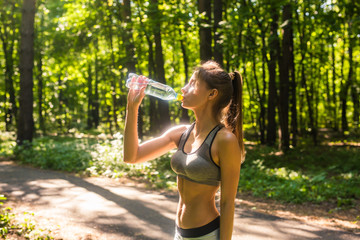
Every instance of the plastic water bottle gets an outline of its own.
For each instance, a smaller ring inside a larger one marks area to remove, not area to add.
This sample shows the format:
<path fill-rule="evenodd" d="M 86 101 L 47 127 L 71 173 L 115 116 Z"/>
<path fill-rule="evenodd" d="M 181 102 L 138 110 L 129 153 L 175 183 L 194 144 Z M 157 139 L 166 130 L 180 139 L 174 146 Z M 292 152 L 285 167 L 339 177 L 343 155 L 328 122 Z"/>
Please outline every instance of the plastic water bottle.
<path fill-rule="evenodd" d="M 140 80 L 138 75 L 134 73 L 129 73 L 128 80 L 127 78 L 126 85 L 129 89 L 130 88 L 138 90 L 142 88 L 144 86 L 146 86 L 145 90 L 145 94 L 153 96 L 159 98 L 163 100 L 178 100 L 178 101 L 182 100 L 182 95 L 175 92 L 173 88 L 164 84 L 155 81 L 147 78 Z"/>

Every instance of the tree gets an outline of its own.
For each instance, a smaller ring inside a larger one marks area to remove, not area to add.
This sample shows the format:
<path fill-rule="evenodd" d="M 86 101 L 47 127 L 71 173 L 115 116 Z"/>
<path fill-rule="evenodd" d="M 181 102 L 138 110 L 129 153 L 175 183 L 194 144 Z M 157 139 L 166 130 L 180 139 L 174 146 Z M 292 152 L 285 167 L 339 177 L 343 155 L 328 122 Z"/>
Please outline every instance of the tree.
<path fill-rule="evenodd" d="M 212 50 L 212 46 L 211 15 L 211 0 L 199 0 L 198 3 L 198 9 L 200 14 L 200 18 L 199 22 L 200 24 L 199 28 L 200 48 L 200 60 L 204 61 L 209 60 L 213 57 Z"/>
<path fill-rule="evenodd" d="M 34 30 L 35 8 L 35 0 L 23 0 L 21 27 L 20 30 L 21 31 L 20 50 L 20 102 L 19 117 L 17 137 L 17 142 L 20 146 L 26 141 L 31 142 L 33 137 L 34 130 L 33 107 L 33 77 L 34 55 Z"/>
<path fill-rule="evenodd" d="M 14 59 L 14 54 L 17 48 L 18 36 L 17 30 L 19 26 L 20 22 L 18 10 L 18 1 L 11 1 L 11 3 L 3 0 L 0 4 L 0 39 L 2 43 L 2 49 L 4 54 L 5 62 L 5 97 L 4 101 L 5 123 L 6 130 L 9 131 L 14 122 L 17 123 L 17 116 L 18 110 L 15 93 L 14 80 L 14 67 L 16 64 L 16 59 Z"/>
<path fill-rule="evenodd" d="M 269 89 L 268 97 L 267 120 L 268 120 L 267 131 L 267 140 L 266 138 L 267 145 L 271 146 L 275 145 L 276 139 L 276 105 L 277 99 L 276 76 L 276 64 L 280 48 L 279 40 L 277 32 L 278 28 L 278 20 L 279 16 L 278 13 L 278 9 L 273 4 L 271 7 L 271 16 L 270 35 L 268 41 L 269 48 L 270 54 L 270 58 L 268 62 L 269 82 L 268 90 Z"/>
<path fill-rule="evenodd" d="M 158 0 L 152 0 L 154 14 L 152 14 L 153 20 L 156 25 L 153 26 L 153 30 L 155 45 L 155 55 L 156 75 L 156 79 L 161 83 L 166 84 L 165 76 L 164 61 L 161 32 L 161 15 L 158 8 Z M 169 106 L 168 102 L 164 101 L 158 101 L 158 110 L 161 115 L 159 122 L 159 130 L 163 130 L 168 127 L 170 123 Z"/>
<path fill-rule="evenodd" d="M 135 48 L 132 35 L 133 33 L 131 15 L 131 11 L 130 0 L 124 0 L 122 4 L 121 11 L 121 13 L 123 21 L 124 31 L 122 35 L 123 39 L 123 42 L 125 49 L 126 54 L 125 65 L 129 73 L 130 72 L 135 72 L 135 68 L 136 62 L 134 48 Z"/>
<path fill-rule="evenodd" d="M 279 59 L 280 85 L 279 110 L 279 116 L 281 132 L 281 148 L 286 151 L 289 147 L 289 128 L 288 124 L 289 120 L 289 67 L 290 69 L 289 63 L 291 58 L 291 54 L 290 43 L 292 36 L 291 26 L 290 21 L 291 22 L 292 9 L 290 4 L 286 4 L 283 8 L 282 26 L 283 30 L 282 49 L 282 53 Z"/>
<path fill-rule="evenodd" d="M 223 19 L 223 5 L 222 0 L 214 0 L 214 5 L 213 9 L 214 15 L 214 60 L 220 64 L 222 67 L 223 65 L 223 56 L 222 37 L 220 24 Z"/>

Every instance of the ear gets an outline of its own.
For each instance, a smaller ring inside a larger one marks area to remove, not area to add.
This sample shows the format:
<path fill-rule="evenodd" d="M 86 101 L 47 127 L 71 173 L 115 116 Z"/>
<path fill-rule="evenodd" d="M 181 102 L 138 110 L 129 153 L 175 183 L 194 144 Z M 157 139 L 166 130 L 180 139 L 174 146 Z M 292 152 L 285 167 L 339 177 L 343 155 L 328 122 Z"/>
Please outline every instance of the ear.
<path fill-rule="evenodd" d="M 216 89 L 212 89 L 209 94 L 208 99 L 210 100 L 214 100 L 216 98 L 218 94 L 218 90 Z"/>

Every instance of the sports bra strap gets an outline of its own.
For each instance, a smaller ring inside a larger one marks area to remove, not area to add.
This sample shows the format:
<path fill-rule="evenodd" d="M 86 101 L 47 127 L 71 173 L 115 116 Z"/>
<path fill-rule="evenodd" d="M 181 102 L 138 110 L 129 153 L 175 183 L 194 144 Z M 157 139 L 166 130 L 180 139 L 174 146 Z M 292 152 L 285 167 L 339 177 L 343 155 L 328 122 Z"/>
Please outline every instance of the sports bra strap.
<path fill-rule="evenodd" d="M 206 144 L 211 145 L 217 133 L 224 125 L 222 124 L 217 124 L 219 125 L 215 126 L 207 136 L 204 142 Z M 189 136 L 189 135 L 193 129 L 195 125 L 195 121 L 181 136 L 178 147 L 178 149 L 183 149 L 186 142 Z"/>
<path fill-rule="evenodd" d="M 222 124 L 220 124 L 216 126 L 208 135 L 205 141 L 205 143 L 209 145 L 210 147 L 216 135 L 220 129 L 225 125 Z"/>
<path fill-rule="evenodd" d="M 188 137 L 195 125 L 195 121 L 194 123 L 192 123 L 190 127 L 182 134 L 180 139 L 178 149 L 183 149 L 183 148 Z"/>

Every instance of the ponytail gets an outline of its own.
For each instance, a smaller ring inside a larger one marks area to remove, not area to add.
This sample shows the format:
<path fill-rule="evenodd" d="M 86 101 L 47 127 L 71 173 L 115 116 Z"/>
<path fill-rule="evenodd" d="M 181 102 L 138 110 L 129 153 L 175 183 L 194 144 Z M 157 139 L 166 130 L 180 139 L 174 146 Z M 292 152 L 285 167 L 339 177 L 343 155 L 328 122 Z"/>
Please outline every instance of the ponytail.
<path fill-rule="evenodd" d="M 244 162 L 245 156 L 245 151 L 243 139 L 243 115 L 242 110 L 243 104 L 242 93 L 243 89 L 242 77 L 238 71 L 229 74 L 221 68 L 219 64 L 210 60 L 197 67 L 195 71 L 196 77 L 205 82 L 210 89 L 217 89 L 219 94 L 218 95 L 216 104 L 214 104 L 212 110 L 214 117 L 220 121 L 235 134 L 238 140 L 241 151 L 241 162 Z"/>
<path fill-rule="evenodd" d="M 226 112 L 225 117 L 225 123 L 228 128 L 232 130 L 232 131 L 236 136 L 238 140 L 242 155 L 241 158 L 242 164 L 245 159 L 245 150 L 243 138 L 243 110 L 242 112 L 243 106 L 243 99 L 242 95 L 243 89 L 243 83 L 241 75 L 238 71 L 234 71 L 234 72 L 229 74 L 232 81 L 233 91 L 232 97 L 229 105 Z"/>

